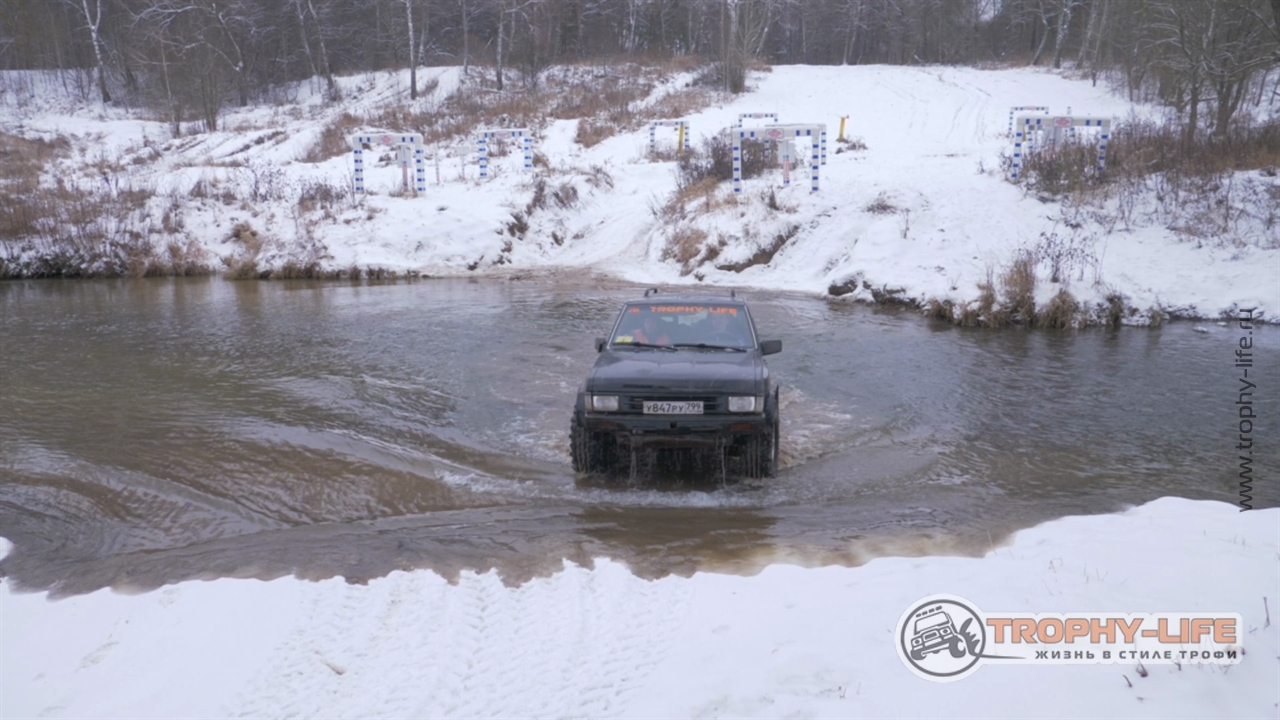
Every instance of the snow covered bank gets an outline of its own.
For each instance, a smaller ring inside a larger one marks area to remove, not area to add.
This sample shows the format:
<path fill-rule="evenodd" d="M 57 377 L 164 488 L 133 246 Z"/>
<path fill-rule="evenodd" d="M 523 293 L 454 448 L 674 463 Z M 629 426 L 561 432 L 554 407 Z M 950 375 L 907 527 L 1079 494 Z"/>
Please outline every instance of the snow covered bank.
<path fill-rule="evenodd" d="M 404 74 L 377 74 L 343 79 L 344 103 L 329 107 L 303 85 L 292 103 L 230 112 L 219 132 L 169 139 L 167 126 L 91 109 L 9 107 L 0 116 L 0 130 L 34 138 L 73 137 L 74 151 L 55 174 L 101 186 L 105 172 L 118 184 L 155 194 L 127 225 L 186 259 L 198 254 L 213 268 L 321 268 L 345 272 L 374 268 L 428 275 L 500 274 L 562 268 L 580 269 L 649 284 L 725 284 L 824 293 L 833 288 L 854 300 L 970 303 L 1023 252 L 1055 257 L 1038 266 L 1033 299 L 1042 307 L 1063 290 L 1096 313 L 1123 306 L 1126 322 L 1142 323 L 1164 315 L 1214 318 L 1252 307 L 1258 320 L 1272 321 L 1280 307 L 1280 230 L 1264 222 L 1266 208 L 1236 215 L 1228 233 L 1201 237 L 1160 225 L 1143 207 L 1082 209 L 1040 199 L 1004 179 L 999 163 L 1012 150 L 1007 131 L 1011 106 L 1044 105 L 1061 112 L 1120 118 L 1157 115 L 1156 108 L 1132 105 L 1103 88 L 1039 69 L 985 70 L 951 67 L 782 67 L 753 76 L 753 90 L 687 116 L 695 146 L 750 112 L 772 112 L 785 123 L 825 123 L 829 133 L 828 162 L 820 167 L 821 191 L 810 194 L 807 181 L 783 187 L 778 169 L 747 181 L 737 197 L 725 182 L 711 192 L 670 204 L 677 185 L 675 163 L 648 156 L 649 128 L 617 134 L 587 149 L 576 141 L 580 120 L 545 118 L 534 127 L 538 163 L 534 173 L 523 170 L 520 152 L 493 159 L 494 178 L 478 180 L 473 139 L 462 135 L 431 146 L 426 197 L 396 196 L 401 173 L 388 152 L 368 154 L 368 196 L 352 198 L 350 154 L 305 163 L 326 127 L 345 113 L 374 118 L 389 107 L 422 114 L 441 111 L 449 94 L 468 87 L 457 68 L 434 69 L 424 81 L 435 91 L 411 105 Z M 1280 196 L 1280 178 L 1253 171 L 1237 178 L 1250 200 Z M 690 77 L 678 73 L 635 106 L 648 105 Z M 865 150 L 836 142 L 840 118 L 847 117 L 847 135 L 865 142 Z M 675 132 L 663 127 L 659 142 L 671 147 Z"/>
<path fill-rule="evenodd" d="M 1030 529 L 983 558 L 882 558 L 858 568 L 771 566 L 754 578 L 708 574 L 646 582 L 609 560 L 506 588 L 495 575 L 464 574 L 455 586 L 430 572 L 396 573 L 358 587 L 336 579 L 315 583 L 288 578 L 267 582 L 231 579 L 185 583 L 136 597 L 104 591 L 52 602 L 37 594 L 0 593 L 0 714 L 6 717 L 347 716 L 579 716 L 686 717 L 692 716 L 1273 717 L 1279 712 L 1280 628 L 1270 617 L 1280 585 L 1280 509 L 1241 513 L 1226 504 L 1166 498 L 1118 515 L 1065 518 Z M 938 685 L 913 676 L 896 657 L 893 628 L 904 610 L 924 595 L 960 594 L 987 611 L 1239 612 L 1245 658 L 1236 666 L 1161 665 L 985 666 L 963 681 Z"/>

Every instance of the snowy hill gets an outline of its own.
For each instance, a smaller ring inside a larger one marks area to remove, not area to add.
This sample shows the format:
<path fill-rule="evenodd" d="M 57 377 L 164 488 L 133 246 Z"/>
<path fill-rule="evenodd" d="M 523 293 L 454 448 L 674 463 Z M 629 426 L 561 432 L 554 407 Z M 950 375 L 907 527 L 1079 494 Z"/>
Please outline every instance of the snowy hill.
<path fill-rule="evenodd" d="M 1280 301 L 1280 234 L 1262 203 L 1280 193 L 1276 178 L 1240 172 L 1242 215 L 1223 233 L 1191 237 L 1139 212 L 1070 206 L 1031 194 L 1004 178 L 1000 159 L 1013 149 L 1008 130 L 1011 106 L 1046 105 L 1054 111 L 1122 118 L 1157 115 L 1152 107 L 1133 107 L 1104 88 L 1039 69 L 989 70 L 945 67 L 781 67 L 752 75 L 752 90 L 738 97 L 716 95 L 685 115 L 695 148 L 749 112 L 774 112 L 783 123 L 825 123 L 829 136 L 827 163 L 820 168 L 820 191 L 811 194 L 803 169 L 788 187 L 777 168 L 745 181 L 738 197 L 727 182 L 677 201 L 676 162 L 650 157 L 647 121 L 587 148 L 576 142 L 580 120 L 535 116 L 535 171 L 524 171 L 519 147 L 492 159 L 492 178 L 478 179 L 474 140 L 465 132 L 429 141 L 425 197 L 400 195 L 401 171 L 386 152 L 367 154 L 368 196 L 350 194 L 353 166 L 350 152 L 307 163 L 337 118 L 387 117 L 392 110 L 423 114 L 448 113 L 450 95 L 476 84 L 455 68 L 437 69 L 425 80 L 431 93 L 408 104 L 405 74 L 376 74 L 342 79 L 343 103 L 330 107 L 305 83 L 276 105 L 228 112 L 219 131 L 170 139 L 166 124 L 129 118 L 122 111 L 56 107 L 42 95 L 9 98 L 0 129 L 28 138 L 71 137 L 73 150 L 56 174 L 85 183 L 155 190 L 141 225 L 157 244 L 194 248 L 206 265 L 262 271 L 284 267 L 439 275 L 489 274 L 575 268 L 647 283 L 725 284 L 841 294 L 856 300 L 962 304 L 974 300 L 1022 254 L 1068 247 L 1075 262 L 1053 282 L 1048 264 L 1037 265 L 1034 295 L 1039 306 L 1064 289 L 1095 315 L 1117 300 L 1130 310 L 1125 321 L 1142 323 L 1165 316 L 1217 317 L 1247 306 L 1269 319 Z M 628 113 L 692 85 L 694 73 L 671 73 L 653 84 L 649 96 L 633 102 Z M 675 130 L 659 128 L 661 157 L 672 158 Z M 846 135 L 863 146 L 837 142 L 840 117 L 847 116 Z"/>

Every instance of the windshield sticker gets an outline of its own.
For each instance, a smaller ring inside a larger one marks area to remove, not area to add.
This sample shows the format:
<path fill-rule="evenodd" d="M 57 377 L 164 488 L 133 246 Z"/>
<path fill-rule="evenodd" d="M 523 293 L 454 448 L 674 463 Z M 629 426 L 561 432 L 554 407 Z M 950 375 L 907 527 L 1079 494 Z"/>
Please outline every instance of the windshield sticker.
<path fill-rule="evenodd" d="M 682 306 L 660 305 L 648 305 L 648 312 L 674 314 L 719 314 L 738 315 L 738 308 L 721 306 Z M 634 314 L 645 312 L 645 308 L 641 306 L 631 306 L 627 312 Z"/>

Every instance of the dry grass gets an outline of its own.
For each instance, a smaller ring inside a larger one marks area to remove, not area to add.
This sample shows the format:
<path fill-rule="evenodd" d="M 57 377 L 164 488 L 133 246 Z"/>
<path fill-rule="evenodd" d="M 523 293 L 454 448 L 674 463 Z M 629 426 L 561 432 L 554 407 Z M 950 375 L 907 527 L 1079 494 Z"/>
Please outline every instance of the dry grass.
<path fill-rule="evenodd" d="M 60 136 L 52 140 L 26 138 L 8 133 L 0 132 L 0 182 L 30 181 L 34 178 L 38 178 L 48 163 L 68 155 L 70 150 L 70 142 L 66 137 Z"/>
<path fill-rule="evenodd" d="M 880 192 L 875 199 L 863 208 L 865 212 L 872 214 L 879 215 L 895 214 L 899 211 L 898 207 L 889 202 L 886 193 Z"/>
<path fill-rule="evenodd" d="M 1066 329 L 1075 327 L 1081 322 L 1080 311 L 1080 305 L 1072 295 L 1065 289 L 1061 289 L 1049 302 L 1046 306 L 1035 313 L 1035 327 L 1058 329 Z"/>
<path fill-rule="evenodd" d="M 717 94 L 704 88 L 689 87 L 676 90 L 666 94 L 659 98 L 642 112 L 646 122 L 655 120 L 683 118 L 700 112 L 718 100 Z"/>
<path fill-rule="evenodd" d="M 1026 159 L 1023 172 L 1028 181 L 1026 187 L 1030 190 L 1049 197 L 1087 194 L 1097 183 L 1097 149 L 1093 144 L 1063 145 L 1053 153 L 1042 152 L 1029 155 Z"/>
<path fill-rule="evenodd" d="M 54 166 L 70 155 L 71 145 L 67 139 L 36 140 L 0 133 L 0 192 L 6 197 L 0 204 L 0 277 L 101 277 L 202 274 L 209 271 L 208 258 L 198 244 L 183 235 L 184 221 L 173 203 L 153 216 L 154 191 L 149 186 L 132 184 L 122 163 L 101 153 L 88 164 L 91 178 L 80 181 Z"/>
<path fill-rule="evenodd" d="M 1101 315 L 1103 324 L 1108 327 L 1119 327 L 1122 323 L 1126 313 L 1127 304 L 1123 295 L 1118 292 L 1113 291 L 1106 296 L 1106 304 L 1102 309 Z"/>
<path fill-rule="evenodd" d="M 845 152 L 864 151 L 869 148 L 861 137 L 851 137 L 841 138 L 837 139 L 837 148 L 834 154 L 839 154 Z"/>
<path fill-rule="evenodd" d="M 732 195 L 726 196 L 720 192 L 720 181 L 713 177 L 706 177 L 692 184 L 678 188 L 667 205 L 676 207 L 676 212 L 683 216 L 685 211 L 705 213 L 710 213 L 733 202 Z M 701 200 L 701 207 L 696 205 Z"/>
<path fill-rule="evenodd" d="M 1109 294 L 1106 304 L 1097 308 L 1086 308 L 1067 289 L 1061 289 L 1042 307 L 1035 306 L 1034 291 L 1036 282 L 1034 258 L 1030 251 L 1024 250 L 1001 272 L 998 284 L 989 270 L 986 281 L 978 284 L 979 295 L 976 300 L 957 303 L 932 299 L 925 303 L 922 311 L 926 316 L 962 327 L 1000 328 L 1012 325 L 1048 329 L 1072 329 L 1094 325 L 1117 326 L 1127 317 L 1133 318 L 1138 311 L 1126 303 L 1118 293 Z M 1153 309 L 1150 314 L 1152 325 L 1164 319 L 1159 311 Z"/>
<path fill-rule="evenodd" d="M 574 141 L 586 148 L 592 147 L 614 135 L 617 131 L 617 127 L 605 121 L 588 118 L 579 120 Z"/>
<path fill-rule="evenodd" d="M 318 138 L 300 159 L 301 162 L 316 163 L 351 152 L 347 137 L 364 125 L 362 119 L 348 112 L 345 112 L 327 123 L 322 129 Z"/>
<path fill-rule="evenodd" d="M 1193 142 L 1185 142 L 1181 128 L 1171 123 L 1157 123 L 1153 121 L 1131 118 L 1117 125 L 1107 154 L 1107 175 L 1138 176 L 1159 173 L 1171 173 L 1183 176 L 1203 176 L 1235 171 L 1280 167 L 1280 120 L 1258 125 L 1238 121 L 1225 135 L 1217 136 L 1201 132 Z"/>
<path fill-rule="evenodd" d="M 1007 321 L 1016 324 L 1031 325 L 1035 323 L 1036 311 L 1034 296 L 1036 281 L 1034 256 L 1028 250 L 1019 253 L 1001 275 L 1001 282 L 1003 290 L 1003 302 L 1000 309 L 1007 317 Z"/>
<path fill-rule="evenodd" d="M 229 240 L 234 242 L 238 247 L 236 254 L 222 259 L 226 267 L 225 277 L 232 280 L 256 279 L 269 277 L 269 273 L 261 272 L 258 267 L 258 260 L 266 240 L 247 223 L 242 222 L 234 226 Z"/>
<path fill-rule="evenodd" d="M 704 140 L 701 146 L 682 154 L 677 164 L 677 184 L 680 189 L 700 183 L 707 179 L 723 182 L 733 179 L 733 146 L 728 140 L 718 134 Z M 741 173 L 743 180 L 761 175 L 773 165 L 773 158 L 765 141 L 746 140 L 742 142 Z"/>
<path fill-rule="evenodd" d="M 286 262 L 280 267 L 267 274 L 268 279 L 292 280 L 301 279 L 337 279 L 341 276 L 339 271 L 327 271 L 317 262 L 300 262 L 291 260 Z"/>
<path fill-rule="evenodd" d="M 1024 187 L 1044 200 L 1065 199 L 1077 205 L 1091 204 L 1104 230 L 1157 222 L 1189 241 L 1219 245 L 1253 244 L 1265 248 L 1280 247 L 1280 187 L 1272 179 L 1280 165 L 1280 120 L 1256 125 L 1241 121 L 1220 137 L 1202 132 L 1189 142 L 1182 127 L 1172 121 L 1161 123 L 1134 117 L 1114 125 L 1108 147 L 1105 171 L 1098 175 L 1096 142 L 1086 137 L 1078 144 L 1064 144 L 1052 152 L 1039 152 L 1028 156 L 1023 175 Z M 1240 178 L 1240 172 L 1259 171 L 1257 178 Z"/>
<path fill-rule="evenodd" d="M 551 120 L 579 119 L 576 141 L 588 148 L 620 132 L 637 130 L 650 120 L 680 117 L 703 109 L 716 100 L 716 94 L 701 88 L 681 88 L 650 103 L 642 103 L 660 83 L 691 61 L 664 61 L 653 67 L 628 62 L 609 66 L 559 66 L 540 75 L 535 85 L 508 85 L 498 92 L 489 74 L 470 76 L 456 92 L 432 109 L 421 109 L 405 104 L 385 106 L 364 114 L 345 113 L 328 123 L 317 140 L 301 159 L 316 163 L 348 152 L 346 137 L 360 127 L 380 127 L 422 133 L 427 143 L 461 141 L 480 127 L 524 127 L 537 131 Z"/>
<path fill-rule="evenodd" d="M 320 210 L 332 210 L 351 200 L 352 189 L 321 181 L 304 182 L 300 186 L 296 204 L 300 211 L 308 213 Z"/>
<path fill-rule="evenodd" d="M 694 262 L 703 253 L 708 234 L 705 230 L 688 224 L 678 226 L 671 231 L 664 254 L 665 258 L 673 259 L 684 267 L 682 273 L 686 275 L 695 267 Z"/>

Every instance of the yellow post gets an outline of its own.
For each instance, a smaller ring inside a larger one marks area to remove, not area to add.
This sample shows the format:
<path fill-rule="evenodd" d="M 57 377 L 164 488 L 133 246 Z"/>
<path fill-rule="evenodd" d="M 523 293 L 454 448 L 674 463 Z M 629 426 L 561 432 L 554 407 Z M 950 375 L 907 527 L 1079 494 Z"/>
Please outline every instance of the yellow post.
<path fill-rule="evenodd" d="M 846 121 L 848 117 L 847 115 L 845 116 L 841 116 L 840 120 L 840 124 L 838 137 L 838 141 L 844 141 L 844 137 Z"/>
<path fill-rule="evenodd" d="M 677 154 L 680 154 L 682 151 L 684 146 L 685 126 L 682 122 L 678 127 Z"/>

